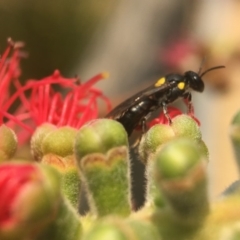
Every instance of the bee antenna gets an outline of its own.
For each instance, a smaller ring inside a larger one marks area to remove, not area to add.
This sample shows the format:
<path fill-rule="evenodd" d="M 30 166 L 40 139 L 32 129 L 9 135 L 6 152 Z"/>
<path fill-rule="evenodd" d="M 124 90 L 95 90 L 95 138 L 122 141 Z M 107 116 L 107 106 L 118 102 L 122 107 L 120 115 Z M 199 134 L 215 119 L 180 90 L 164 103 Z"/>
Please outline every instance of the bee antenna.
<path fill-rule="evenodd" d="M 202 70 L 203 65 L 206 60 L 206 56 L 204 57 L 203 58 L 200 65 L 198 73 L 199 76 Z"/>
<path fill-rule="evenodd" d="M 222 65 L 218 66 L 216 66 L 208 69 L 201 74 L 200 77 L 201 77 L 206 74 L 206 73 L 211 71 L 214 70 L 224 68 L 226 67 Z M 199 72 L 200 74 L 200 71 Z"/>

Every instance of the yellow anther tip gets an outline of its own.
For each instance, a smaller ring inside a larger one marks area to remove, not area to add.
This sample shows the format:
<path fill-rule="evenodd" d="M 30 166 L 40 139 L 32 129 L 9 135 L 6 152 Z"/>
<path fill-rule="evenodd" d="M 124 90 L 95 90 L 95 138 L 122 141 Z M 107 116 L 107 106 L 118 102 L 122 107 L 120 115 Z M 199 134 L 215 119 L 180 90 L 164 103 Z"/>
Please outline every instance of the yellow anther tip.
<path fill-rule="evenodd" d="M 103 80 L 104 79 L 108 79 L 110 75 L 109 72 L 103 72 L 101 73 L 102 75 Z"/>

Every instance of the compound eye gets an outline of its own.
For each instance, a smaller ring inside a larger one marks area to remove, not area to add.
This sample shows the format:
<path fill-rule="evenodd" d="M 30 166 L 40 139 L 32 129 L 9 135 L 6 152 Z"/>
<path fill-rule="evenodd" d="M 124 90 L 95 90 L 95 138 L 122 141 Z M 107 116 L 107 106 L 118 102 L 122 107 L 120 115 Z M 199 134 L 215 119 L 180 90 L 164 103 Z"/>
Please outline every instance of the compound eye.
<path fill-rule="evenodd" d="M 187 80 L 188 80 L 190 88 L 191 88 L 196 91 L 199 92 L 203 92 L 204 88 L 204 83 L 201 78 L 198 74 L 192 71 L 187 71 L 185 75 Z"/>

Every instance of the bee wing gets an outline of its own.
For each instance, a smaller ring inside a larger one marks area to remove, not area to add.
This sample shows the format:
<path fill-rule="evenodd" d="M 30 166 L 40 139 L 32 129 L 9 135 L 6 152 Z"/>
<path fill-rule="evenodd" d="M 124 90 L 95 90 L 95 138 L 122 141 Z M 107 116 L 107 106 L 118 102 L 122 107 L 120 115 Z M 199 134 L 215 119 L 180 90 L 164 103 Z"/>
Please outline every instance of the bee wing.
<path fill-rule="evenodd" d="M 107 118 L 111 118 L 113 119 L 125 112 L 128 109 L 142 101 L 146 98 L 150 97 L 157 92 L 160 94 L 162 92 L 163 95 L 168 88 L 169 88 L 168 84 L 164 84 L 156 88 L 154 85 L 147 88 L 137 93 L 131 97 L 127 99 L 118 105 L 111 111 L 106 115 Z"/>

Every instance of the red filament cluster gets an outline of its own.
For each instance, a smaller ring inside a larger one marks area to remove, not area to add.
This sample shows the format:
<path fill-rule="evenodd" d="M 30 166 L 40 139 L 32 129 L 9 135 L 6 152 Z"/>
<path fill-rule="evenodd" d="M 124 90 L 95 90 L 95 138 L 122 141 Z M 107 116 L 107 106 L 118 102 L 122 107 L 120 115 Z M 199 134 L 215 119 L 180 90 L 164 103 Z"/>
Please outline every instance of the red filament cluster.
<path fill-rule="evenodd" d="M 88 121 L 97 118 L 99 114 L 98 100 L 102 99 L 107 107 L 107 111 L 111 111 L 111 105 L 109 99 L 99 90 L 93 86 L 101 79 L 107 78 L 108 73 L 100 73 L 82 84 L 78 78 L 64 78 L 57 69 L 53 74 L 40 80 L 30 79 L 23 85 L 19 82 L 20 71 L 19 64 L 21 53 L 20 49 L 23 45 L 20 43 L 13 43 L 10 39 L 8 47 L 0 59 L 0 91 L 1 95 L 0 100 L 0 124 L 4 123 L 9 126 L 15 128 L 17 126 L 23 128 L 31 134 L 36 127 L 46 122 L 53 124 L 59 127 L 67 125 L 76 128 L 78 128 Z M 18 101 L 19 107 L 15 110 L 14 114 L 9 113 L 9 108 Z M 9 88 L 12 83 L 15 88 L 14 92 L 11 95 Z"/>

